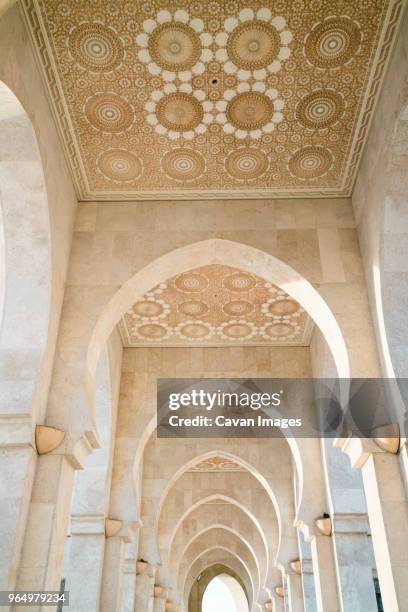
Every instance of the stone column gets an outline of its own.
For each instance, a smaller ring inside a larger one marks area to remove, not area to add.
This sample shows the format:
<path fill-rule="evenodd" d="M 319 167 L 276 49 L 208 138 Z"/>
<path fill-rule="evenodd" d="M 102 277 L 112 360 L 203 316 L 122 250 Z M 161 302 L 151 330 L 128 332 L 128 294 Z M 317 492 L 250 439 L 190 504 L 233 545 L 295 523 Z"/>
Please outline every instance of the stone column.
<path fill-rule="evenodd" d="M 121 612 L 133 612 L 135 607 L 136 572 L 137 552 L 136 540 L 125 544 L 125 558 L 123 568 L 122 589 L 121 604 L 120 608 Z"/>
<path fill-rule="evenodd" d="M 287 607 L 289 612 L 304 612 L 305 609 L 303 601 L 302 580 L 300 575 L 293 573 L 287 573 L 285 577 L 286 589 Z"/>
<path fill-rule="evenodd" d="M 13 415 L 0 415 L 0 481 L 1 503 L 0 538 L 0 590 L 15 590 L 18 568 L 24 538 L 37 457 L 37 453 L 31 442 L 32 425 L 30 417 L 20 417 Z"/>
<path fill-rule="evenodd" d="M 38 457 L 23 548 L 17 582 L 17 590 L 49 590 L 58 591 L 60 587 L 66 535 L 68 530 L 74 474 L 75 468 L 71 458 L 67 458 L 64 454 L 49 454 Z M 40 608 L 34 607 L 31 612 L 36 612 Z M 17 609 L 26 612 L 23 607 Z"/>
<path fill-rule="evenodd" d="M 302 580 L 302 586 L 305 612 L 317 612 L 317 605 L 313 567 L 312 559 L 304 557 L 302 560 L 302 572 L 301 576 Z M 310 557 L 311 555 L 311 549 L 310 551 Z"/>
<path fill-rule="evenodd" d="M 343 612 L 374 612 L 378 610 L 373 578 L 373 571 L 375 564 L 371 540 L 368 535 L 369 531 L 368 520 L 366 514 L 334 514 L 332 517 L 333 531 L 332 535 L 338 571 L 339 591 L 341 596 Z"/>
<path fill-rule="evenodd" d="M 77 612 L 99 612 L 102 573 L 104 560 L 105 538 L 105 516 L 100 516 L 76 515 L 71 517 L 71 534 L 66 579 L 66 590 L 69 591 L 70 607 Z"/>
<path fill-rule="evenodd" d="M 162 588 L 156 586 L 154 589 L 155 593 L 154 598 L 153 612 L 165 612 L 165 610 L 167 594 L 165 590 L 160 592 L 157 591 Z"/>
<path fill-rule="evenodd" d="M 284 598 L 276 596 L 275 595 L 272 599 L 272 606 L 273 612 L 285 612 L 285 609 Z"/>
<path fill-rule="evenodd" d="M 349 455 L 352 467 L 360 468 L 362 472 L 366 501 L 378 576 L 384 608 L 386 610 L 403 610 L 408 600 L 408 542 L 408 496 L 403 477 L 399 456 L 383 451 L 371 440 L 349 439 L 341 449 Z"/>
<path fill-rule="evenodd" d="M 303 594 L 304 608 L 305 612 L 317 612 L 316 596 L 312 562 L 311 555 L 311 548 L 310 543 L 305 541 L 303 533 L 298 529 L 298 544 L 299 548 L 302 588 Z"/>
<path fill-rule="evenodd" d="M 153 606 L 155 571 L 155 567 L 149 563 L 144 569 L 142 573 L 137 572 L 136 581 L 135 612 L 149 612 L 149 605 Z"/>
<path fill-rule="evenodd" d="M 123 585 L 123 580 L 125 564 L 125 548 L 126 544 L 130 543 L 134 537 L 133 526 L 114 519 L 105 519 L 105 526 L 106 537 L 101 594 L 100 612 L 119 612 L 121 609 L 121 601 Z"/>
<path fill-rule="evenodd" d="M 340 604 L 337 587 L 333 546 L 331 536 L 315 535 L 311 537 L 311 546 L 313 570 L 315 585 L 317 612 L 337 612 L 341 609 Z"/>

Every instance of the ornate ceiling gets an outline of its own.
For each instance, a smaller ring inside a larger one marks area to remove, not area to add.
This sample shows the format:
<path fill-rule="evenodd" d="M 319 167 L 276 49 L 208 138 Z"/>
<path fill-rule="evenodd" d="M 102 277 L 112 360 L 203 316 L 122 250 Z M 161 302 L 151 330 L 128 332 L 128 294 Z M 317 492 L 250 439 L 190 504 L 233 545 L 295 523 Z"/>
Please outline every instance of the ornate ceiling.
<path fill-rule="evenodd" d="M 173 277 L 152 289 L 126 313 L 118 325 L 125 347 L 152 346 L 241 346 L 245 345 L 290 346 L 304 346 L 309 344 L 312 328 L 311 320 L 305 311 L 283 291 L 259 277 L 224 265 L 213 264 Z"/>
<path fill-rule="evenodd" d="M 224 457 L 214 456 L 202 461 L 198 463 L 188 470 L 188 472 L 198 472 L 202 473 L 213 472 L 243 472 L 246 470 L 236 463 Z"/>
<path fill-rule="evenodd" d="M 143 199 L 349 195 L 351 189 L 372 112 L 401 11 L 402 0 L 205 0 L 152 0 L 146 1 L 114 0 L 23 0 L 25 12 L 47 82 L 80 199 Z"/>

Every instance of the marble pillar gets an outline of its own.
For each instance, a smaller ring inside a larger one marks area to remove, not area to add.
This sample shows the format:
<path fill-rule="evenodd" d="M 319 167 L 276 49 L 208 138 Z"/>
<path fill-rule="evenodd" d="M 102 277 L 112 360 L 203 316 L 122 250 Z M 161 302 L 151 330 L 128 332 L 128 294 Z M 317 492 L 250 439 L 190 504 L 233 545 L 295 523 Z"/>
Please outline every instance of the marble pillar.
<path fill-rule="evenodd" d="M 331 536 L 315 535 L 311 539 L 311 546 L 313 570 L 315 585 L 317 612 L 337 612 L 341 609 L 337 587 L 337 582 L 333 546 Z"/>
<path fill-rule="evenodd" d="M 403 610 L 408 600 L 408 582 L 406 578 L 408 571 L 408 494 L 399 456 L 382 450 L 372 440 L 351 438 L 342 444 L 342 450 L 349 456 L 352 467 L 361 469 L 363 481 L 375 559 L 382 600 L 385 610 Z"/>
<path fill-rule="evenodd" d="M 123 566 L 122 588 L 122 592 L 120 610 L 122 612 L 134 612 L 135 604 L 136 575 L 137 545 L 135 540 L 125 544 L 125 558 Z"/>
<path fill-rule="evenodd" d="M 121 608 L 121 600 L 125 559 L 125 547 L 127 539 L 127 534 L 120 533 L 106 538 L 103 571 L 101 595 L 100 612 L 119 612 Z"/>
<path fill-rule="evenodd" d="M 366 495 L 367 505 L 376 563 L 382 598 L 385 610 L 403 610 L 408 600 L 408 498 L 407 491 L 404 484 L 399 460 L 397 456 L 387 453 L 372 453 L 362 468 L 363 479 Z"/>
<path fill-rule="evenodd" d="M 304 612 L 317 612 L 316 595 L 312 561 L 311 556 L 311 549 L 310 542 L 306 541 L 302 532 L 298 529 L 298 539 L 299 553 L 301 565 L 301 576 L 303 596 L 304 608 Z"/>
<path fill-rule="evenodd" d="M 86 515 L 81 516 L 75 515 L 71 517 L 71 529 L 69 551 L 67 563 L 66 584 L 65 590 L 69 591 L 70 607 L 77 612 L 98 612 L 99 608 L 105 545 L 105 519 L 103 515 L 90 516 Z"/>
<path fill-rule="evenodd" d="M 365 514 L 333 514 L 332 519 L 333 530 L 332 537 L 334 546 L 342 608 L 342 612 L 378 612 L 373 576 L 375 564 L 367 517 Z"/>
<path fill-rule="evenodd" d="M 272 606 L 273 612 L 285 612 L 284 598 L 276 596 L 275 595 L 272 599 Z"/>
<path fill-rule="evenodd" d="M 149 612 L 149 607 L 153 606 L 155 571 L 155 567 L 149 564 L 142 574 L 137 574 L 136 579 L 135 612 Z"/>
<path fill-rule="evenodd" d="M 166 596 L 161 595 L 159 596 L 155 596 L 154 599 L 153 612 L 165 612 L 166 600 Z"/>
<path fill-rule="evenodd" d="M 287 606 L 289 612 L 304 612 L 305 609 L 303 601 L 302 580 L 300 575 L 293 573 L 287 573 L 285 577 Z"/>
<path fill-rule="evenodd" d="M 68 529 L 75 467 L 71 459 L 62 454 L 53 453 L 38 457 L 29 510 L 24 542 L 16 586 L 18 590 L 48 590 L 59 591 L 61 579 L 66 536 Z M 40 607 L 31 607 L 32 612 L 37 612 Z M 24 612 L 25 608 L 15 608 Z"/>
<path fill-rule="evenodd" d="M 329 509 L 332 525 L 332 539 L 334 548 L 339 592 L 341 600 L 341 608 L 343 612 L 377 612 L 377 607 L 373 577 L 373 572 L 375 564 L 367 517 L 367 510 L 361 473 L 357 470 L 353 470 L 346 455 L 333 445 L 333 440 L 328 438 L 321 441 L 326 467 L 326 477 Z"/>
<path fill-rule="evenodd" d="M 12 418 L 3 417 L 0 422 L 0 487 L 1 509 L 0 532 L 0 590 L 15 590 L 19 562 L 22 549 L 30 501 L 32 484 L 34 477 L 37 454 L 27 438 L 31 429 L 31 422 L 27 421 L 27 434 L 24 441 L 15 435 L 17 431 L 17 427 L 12 431 L 11 427 L 15 424 Z"/>

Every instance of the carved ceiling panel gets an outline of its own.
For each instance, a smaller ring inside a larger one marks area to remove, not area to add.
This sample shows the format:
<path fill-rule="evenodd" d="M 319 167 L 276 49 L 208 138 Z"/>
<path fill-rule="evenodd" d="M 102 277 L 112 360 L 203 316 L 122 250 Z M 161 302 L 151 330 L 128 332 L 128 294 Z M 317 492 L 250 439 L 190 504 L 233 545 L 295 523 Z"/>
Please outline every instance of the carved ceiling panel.
<path fill-rule="evenodd" d="M 211 0 L 204 2 L 189 0 L 154 0 L 133 2 L 129 0 L 23 0 L 25 12 L 47 80 L 81 199 L 124 199 L 222 197 L 264 197 L 292 195 L 349 195 L 400 13 L 403 0 Z"/>
<path fill-rule="evenodd" d="M 228 266 L 214 264 L 192 270 L 169 279 L 151 290 L 124 315 L 118 327 L 125 347 L 152 346 L 242 346 L 248 345 L 285 346 L 304 346 L 309 344 L 312 328 L 310 317 L 292 298 L 279 288 L 261 278 Z"/>
<path fill-rule="evenodd" d="M 210 472 L 242 472 L 246 471 L 244 468 L 231 460 L 224 457 L 214 456 L 200 462 L 188 470 L 188 472 L 199 472 L 203 473 Z M 220 503 L 220 500 L 212 500 L 212 502 L 207 503 Z"/>

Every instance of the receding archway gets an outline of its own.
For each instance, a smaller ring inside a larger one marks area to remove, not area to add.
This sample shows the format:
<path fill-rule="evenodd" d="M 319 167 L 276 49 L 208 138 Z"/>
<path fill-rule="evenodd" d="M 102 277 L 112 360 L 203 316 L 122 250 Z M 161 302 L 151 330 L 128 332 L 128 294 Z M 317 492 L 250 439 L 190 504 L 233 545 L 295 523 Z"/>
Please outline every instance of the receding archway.
<path fill-rule="evenodd" d="M 123 314 L 150 289 L 169 277 L 209 264 L 223 264 L 258 276 L 278 286 L 302 306 L 319 328 L 329 347 L 340 378 L 347 379 L 349 375 L 349 362 L 347 348 L 339 326 L 332 312 L 315 288 L 303 277 L 286 263 L 263 251 L 244 244 L 222 239 L 209 239 L 174 250 L 158 258 L 140 270 L 119 289 L 102 311 L 94 327 L 87 349 L 85 375 L 85 388 L 89 417 L 94 427 L 94 378 L 98 361 L 104 345 Z"/>
<path fill-rule="evenodd" d="M 203 597 L 209 585 L 214 578 L 227 576 L 233 578 L 240 586 L 246 599 L 245 603 L 247 604 L 248 596 L 244 582 L 238 574 L 230 567 L 222 563 L 216 563 L 204 569 L 195 579 L 190 591 L 188 606 L 188 612 L 202 612 L 202 603 Z"/>
<path fill-rule="evenodd" d="M 225 612 L 249 612 L 247 599 L 243 588 L 236 578 L 229 573 L 221 573 L 213 578 L 208 584 L 203 596 L 201 612 L 216 612 L 221 609 Z"/>

